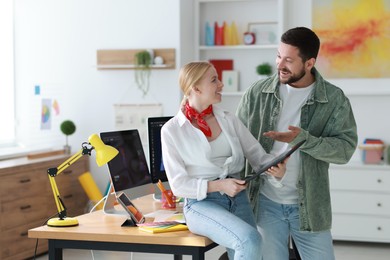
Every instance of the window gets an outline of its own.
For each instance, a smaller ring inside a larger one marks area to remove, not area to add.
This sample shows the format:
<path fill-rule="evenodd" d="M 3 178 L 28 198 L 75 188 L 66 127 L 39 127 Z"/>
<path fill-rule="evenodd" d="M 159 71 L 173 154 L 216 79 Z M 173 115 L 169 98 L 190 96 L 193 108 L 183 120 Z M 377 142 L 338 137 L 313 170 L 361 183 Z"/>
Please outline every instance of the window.
<path fill-rule="evenodd" d="M 0 92 L 0 120 L 1 124 L 0 131 L 0 147 L 10 145 L 15 143 L 15 104 L 14 73 L 14 18 L 13 20 L 14 12 L 14 5 L 13 0 L 0 0 L 0 35 L 2 35 L 0 43 Z"/>

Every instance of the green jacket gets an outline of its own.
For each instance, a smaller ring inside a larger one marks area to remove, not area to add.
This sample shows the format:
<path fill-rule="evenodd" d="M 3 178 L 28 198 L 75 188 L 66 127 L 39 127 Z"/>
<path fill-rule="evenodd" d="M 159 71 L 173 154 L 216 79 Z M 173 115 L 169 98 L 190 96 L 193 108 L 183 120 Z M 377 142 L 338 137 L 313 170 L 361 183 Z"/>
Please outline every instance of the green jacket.
<path fill-rule="evenodd" d="M 300 170 L 297 182 L 298 197 L 301 230 L 314 232 L 327 230 L 331 228 L 332 217 L 328 175 L 329 163 L 344 164 L 350 160 L 357 146 L 357 128 L 350 102 L 341 89 L 324 80 L 317 70 L 313 69 L 316 81 L 313 92 L 301 110 L 301 117 L 300 121 L 301 133 L 291 142 L 291 146 L 301 141 L 307 140 L 299 150 L 301 157 Z M 259 141 L 267 152 L 269 153 L 273 145 L 273 140 L 262 135 L 266 131 L 275 130 L 281 109 L 282 102 L 279 96 L 279 76 L 275 74 L 269 78 L 255 82 L 244 94 L 238 106 L 237 115 Z M 251 182 L 248 188 L 250 198 L 256 217 L 258 216 L 258 200 L 263 179 L 258 178 Z M 242 177 L 252 172 L 250 165 L 246 163 L 245 172 L 242 173 Z"/>

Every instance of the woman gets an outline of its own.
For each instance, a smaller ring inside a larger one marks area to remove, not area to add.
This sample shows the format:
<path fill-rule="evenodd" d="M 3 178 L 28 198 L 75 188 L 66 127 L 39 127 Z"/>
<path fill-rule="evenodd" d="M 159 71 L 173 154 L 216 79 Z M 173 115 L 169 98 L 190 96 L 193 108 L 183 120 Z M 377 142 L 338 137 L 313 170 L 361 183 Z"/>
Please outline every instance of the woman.
<path fill-rule="evenodd" d="M 246 157 L 254 169 L 260 168 L 261 162 L 270 159 L 256 139 L 251 134 L 238 118 L 214 105 L 221 102 L 221 94 L 223 86 L 213 65 L 207 62 L 192 62 L 182 67 L 179 78 L 179 83 L 184 96 L 183 103 L 177 115 L 167 122 L 162 129 L 162 147 L 165 170 L 173 193 L 177 196 L 185 198 L 185 204 L 183 210 L 187 224 L 191 232 L 208 237 L 217 243 L 228 248 L 229 259 L 259 259 L 261 254 L 261 236 L 257 230 L 255 221 L 246 190 L 246 182 L 240 179 L 240 172 L 244 167 Z M 267 173 L 279 178 L 285 173 L 285 166 L 281 164 L 273 168 Z"/>

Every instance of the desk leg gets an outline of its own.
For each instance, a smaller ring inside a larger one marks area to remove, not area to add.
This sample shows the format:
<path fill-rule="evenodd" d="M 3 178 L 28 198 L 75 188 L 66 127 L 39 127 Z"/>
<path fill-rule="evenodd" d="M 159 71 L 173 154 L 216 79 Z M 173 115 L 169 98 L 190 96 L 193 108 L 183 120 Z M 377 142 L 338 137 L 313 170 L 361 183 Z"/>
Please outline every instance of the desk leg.
<path fill-rule="evenodd" d="M 193 254 L 192 256 L 192 260 L 204 260 L 205 258 L 204 259 L 204 254 Z M 180 260 L 184 259 L 182 257 L 182 255 L 174 255 L 174 260 Z"/>
<path fill-rule="evenodd" d="M 202 251 L 199 250 L 195 252 L 192 256 L 192 260 L 205 260 L 205 253 L 206 252 Z"/>
<path fill-rule="evenodd" d="M 51 260 L 63 260 L 63 249 L 61 248 L 57 248 L 55 244 L 56 244 L 56 241 L 54 240 L 50 240 L 50 238 L 48 242 L 49 246 L 49 250 L 48 259 Z"/>

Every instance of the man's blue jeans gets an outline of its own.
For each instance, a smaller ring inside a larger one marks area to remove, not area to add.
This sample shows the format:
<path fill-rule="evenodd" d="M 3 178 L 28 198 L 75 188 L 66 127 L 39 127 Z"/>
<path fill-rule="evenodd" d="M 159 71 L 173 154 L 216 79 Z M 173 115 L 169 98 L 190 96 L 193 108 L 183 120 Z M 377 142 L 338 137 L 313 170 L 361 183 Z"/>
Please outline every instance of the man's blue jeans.
<path fill-rule="evenodd" d="M 261 251 L 261 237 L 256 227 L 256 223 L 246 190 L 244 190 L 235 197 L 230 197 L 225 194 L 221 195 L 219 192 L 209 193 L 206 199 L 199 201 L 195 199 L 186 199 L 185 205 L 183 210 L 189 230 L 194 233 L 208 237 L 215 242 L 227 248 L 229 259 L 252 260 L 260 259 Z"/>
<path fill-rule="evenodd" d="M 290 235 L 292 236 L 300 255 L 301 259 L 306 260 L 335 260 L 331 233 L 330 231 L 314 232 L 300 231 L 299 214 L 298 204 L 280 204 L 272 201 L 263 195 L 260 195 L 259 206 L 260 213 L 259 216 L 258 223 L 263 239 L 263 260 L 285 260 L 289 259 L 288 244 Z"/>

